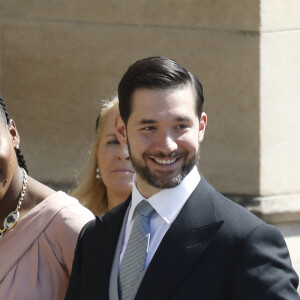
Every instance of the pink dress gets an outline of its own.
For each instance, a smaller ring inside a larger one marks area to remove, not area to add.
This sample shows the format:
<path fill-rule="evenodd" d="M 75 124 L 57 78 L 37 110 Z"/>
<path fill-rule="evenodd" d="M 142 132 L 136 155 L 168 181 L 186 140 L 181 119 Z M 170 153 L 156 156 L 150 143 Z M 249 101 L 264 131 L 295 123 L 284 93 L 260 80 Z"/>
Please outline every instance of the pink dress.
<path fill-rule="evenodd" d="M 48 197 L 31 210 L 22 218 L 11 231 L 5 233 L 4 237 L 0 241 L 0 300 L 57 300 L 64 299 L 72 266 L 74 252 L 79 232 L 85 223 L 94 218 L 93 214 L 81 205 L 76 199 L 69 196 L 63 192 L 58 192 Z"/>

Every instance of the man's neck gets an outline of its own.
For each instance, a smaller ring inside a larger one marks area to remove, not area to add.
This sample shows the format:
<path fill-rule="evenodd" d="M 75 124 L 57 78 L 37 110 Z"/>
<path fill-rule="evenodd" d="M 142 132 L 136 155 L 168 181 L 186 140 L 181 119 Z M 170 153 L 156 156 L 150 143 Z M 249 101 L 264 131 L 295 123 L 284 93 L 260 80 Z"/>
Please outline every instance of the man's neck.
<path fill-rule="evenodd" d="M 145 199 L 149 199 L 149 198 L 163 190 L 165 189 L 163 188 L 158 188 L 151 185 L 140 177 L 136 172 L 135 174 L 135 178 L 136 186 L 139 192 L 144 198 Z M 198 169 L 197 168 L 195 165 L 194 167 L 184 178 L 180 183 L 179 185 L 184 181 L 186 177 L 188 177 L 191 172 L 195 172 L 194 170 Z M 198 174 L 198 171 L 197 172 Z"/>
<path fill-rule="evenodd" d="M 146 182 L 136 174 L 136 185 L 138 190 L 145 199 L 147 199 L 161 191 L 162 189 L 157 188 L 152 186 Z"/>

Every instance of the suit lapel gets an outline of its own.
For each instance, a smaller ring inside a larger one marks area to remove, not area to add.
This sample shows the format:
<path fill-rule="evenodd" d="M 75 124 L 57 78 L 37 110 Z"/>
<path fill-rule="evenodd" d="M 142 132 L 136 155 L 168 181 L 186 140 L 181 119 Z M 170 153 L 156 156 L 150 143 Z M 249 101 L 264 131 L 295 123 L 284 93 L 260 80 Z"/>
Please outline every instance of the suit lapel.
<path fill-rule="evenodd" d="M 213 200 L 215 191 L 205 180 L 203 176 L 201 181 L 186 203 L 170 228 L 163 239 L 150 264 L 141 283 L 135 299 L 138 300 L 166 299 L 168 296 L 190 271 L 194 264 L 201 256 L 208 247 L 214 236 L 223 223 L 223 221 L 217 221 L 214 212 L 214 204 Z"/>
<path fill-rule="evenodd" d="M 108 299 L 109 284 L 111 271 L 116 247 L 118 240 L 124 217 L 129 204 L 131 200 L 131 195 L 126 201 L 114 209 L 109 212 L 102 218 L 98 218 L 97 221 L 101 223 L 103 238 L 98 239 L 97 243 L 96 252 L 94 246 L 90 245 L 91 250 L 91 254 L 96 253 L 97 255 L 96 260 L 99 260 L 98 264 L 93 265 L 96 267 L 95 273 L 95 277 L 97 289 L 97 296 L 100 299 Z"/>

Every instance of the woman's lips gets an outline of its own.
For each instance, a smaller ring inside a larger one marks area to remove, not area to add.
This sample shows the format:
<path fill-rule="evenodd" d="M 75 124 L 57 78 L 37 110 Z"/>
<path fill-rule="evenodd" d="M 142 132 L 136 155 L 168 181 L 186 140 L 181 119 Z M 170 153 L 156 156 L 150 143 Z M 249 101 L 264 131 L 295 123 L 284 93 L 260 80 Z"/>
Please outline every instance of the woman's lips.
<path fill-rule="evenodd" d="M 127 169 L 116 169 L 114 170 L 113 171 L 113 172 L 128 173 L 134 174 L 133 173 L 135 172 L 133 170 Z"/>

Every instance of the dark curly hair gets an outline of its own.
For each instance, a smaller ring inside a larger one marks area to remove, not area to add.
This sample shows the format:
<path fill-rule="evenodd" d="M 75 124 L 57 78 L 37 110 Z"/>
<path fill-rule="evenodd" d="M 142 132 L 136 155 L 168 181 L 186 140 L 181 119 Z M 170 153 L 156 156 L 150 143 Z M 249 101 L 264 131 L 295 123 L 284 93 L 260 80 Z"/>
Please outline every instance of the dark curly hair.
<path fill-rule="evenodd" d="M 4 101 L 0 96 L 0 117 L 6 125 L 8 125 L 10 121 L 10 119 L 8 113 L 6 109 L 6 106 Z M 24 159 L 23 155 L 20 149 L 15 149 L 16 154 L 18 162 L 18 165 L 22 168 L 28 173 L 28 171 L 25 160 Z"/>

